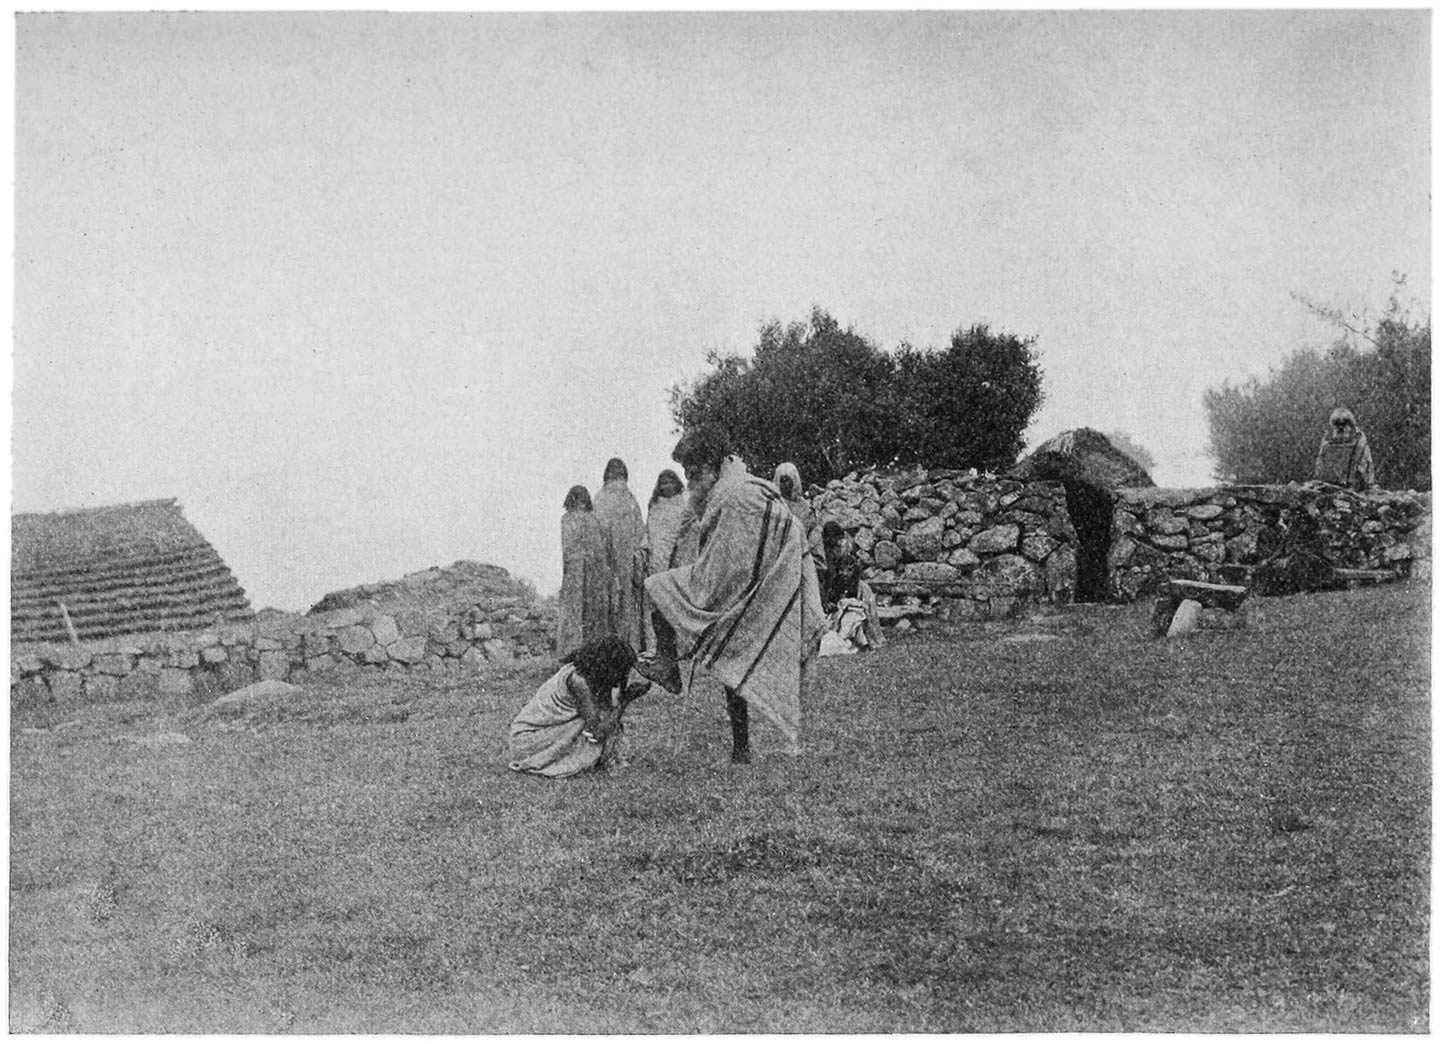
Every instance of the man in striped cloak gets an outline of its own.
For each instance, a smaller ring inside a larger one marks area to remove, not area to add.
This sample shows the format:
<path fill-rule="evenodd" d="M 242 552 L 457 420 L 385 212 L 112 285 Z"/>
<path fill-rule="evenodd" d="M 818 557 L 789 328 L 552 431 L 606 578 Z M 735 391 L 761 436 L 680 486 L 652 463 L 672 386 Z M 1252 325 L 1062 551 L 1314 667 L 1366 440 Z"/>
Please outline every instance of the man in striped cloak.
<path fill-rule="evenodd" d="M 691 657 L 724 685 L 732 735 L 732 762 L 749 763 L 749 707 L 753 706 L 782 731 L 790 752 L 798 752 L 803 673 L 825 627 L 814 562 L 806 552 L 805 535 L 774 484 L 749 474 L 741 460 L 729 456 L 725 438 L 713 429 L 702 428 L 683 435 L 672 456 L 684 470 L 699 531 L 699 555 L 691 564 L 651 575 L 645 589 L 655 609 L 656 656 L 636 667 L 637 672 L 677 694 L 682 689 L 677 659 Z"/>

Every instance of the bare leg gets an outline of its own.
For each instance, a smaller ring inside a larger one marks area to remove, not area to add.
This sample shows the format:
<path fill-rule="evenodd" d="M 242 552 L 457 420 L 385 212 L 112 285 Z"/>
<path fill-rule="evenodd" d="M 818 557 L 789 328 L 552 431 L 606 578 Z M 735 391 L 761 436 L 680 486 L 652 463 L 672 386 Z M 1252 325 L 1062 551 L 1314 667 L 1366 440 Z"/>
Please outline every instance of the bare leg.
<path fill-rule="evenodd" d="M 748 714 L 748 705 L 745 700 L 731 689 L 726 687 L 726 705 L 732 733 L 732 762 L 747 764 L 751 761 L 749 745 Z"/>
<path fill-rule="evenodd" d="M 677 639 L 673 628 L 657 610 L 651 614 L 656 638 L 656 651 L 654 659 L 648 662 L 643 660 L 635 666 L 636 673 L 662 686 L 673 694 L 680 694 L 682 687 L 682 681 L 677 660 Z"/>

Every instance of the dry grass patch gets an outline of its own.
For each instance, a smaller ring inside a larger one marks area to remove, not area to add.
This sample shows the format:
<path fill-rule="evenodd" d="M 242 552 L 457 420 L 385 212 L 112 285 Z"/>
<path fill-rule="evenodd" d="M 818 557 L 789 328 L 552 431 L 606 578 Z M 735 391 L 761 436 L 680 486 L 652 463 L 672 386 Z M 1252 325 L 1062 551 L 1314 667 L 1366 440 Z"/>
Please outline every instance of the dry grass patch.
<path fill-rule="evenodd" d="M 548 669 L 537 663 L 482 680 L 355 673 L 311 685 L 291 703 L 220 716 L 181 705 L 73 708 L 11 722 L 11 1027 L 13 1031 L 322 1032 L 852 1032 L 993 1030 L 1423 1031 L 1428 1007 L 1429 791 L 1429 591 L 1409 586 L 1261 601 L 1253 628 L 1165 644 L 1147 639 L 1148 607 L 1079 607 L 1018 622 L 930 629 L 875 654 L 825 661 L 816 670 L 804 758 L 764 755 L 750 769 L 729 766 L 723 704 L 714 693 L 686 702 L 653 694 L 634 706 L 630 768 L 559 784 L 515 776 L 505 768 L 505 726 Z"/>

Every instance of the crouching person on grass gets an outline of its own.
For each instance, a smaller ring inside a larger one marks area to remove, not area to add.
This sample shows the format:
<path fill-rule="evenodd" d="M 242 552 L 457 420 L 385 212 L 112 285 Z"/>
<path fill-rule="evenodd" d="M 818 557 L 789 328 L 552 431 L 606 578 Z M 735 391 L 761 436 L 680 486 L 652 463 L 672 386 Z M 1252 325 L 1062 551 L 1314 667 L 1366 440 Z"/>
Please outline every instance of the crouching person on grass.
<path fill-rule="evenodd" d="M 773 483 L 749 474 L 741 460 L 730 456 L 722 433 L 701 427 L 683 435 L 672 456 L 684 471 L 698 525 L 699 556 L 690 564 L 649 576 L 645 590 L 654 608 L 655 655 L 638 665 L 637 672 L 676 694 L 682 689 L 677 659 L 690 657 L 724 684 L 732 735 L 732 762 L 749 763 L 749 709 L 753 706 L 782 731 L 788 753 L 798 753 L 803 672 L 826 625 L 814 566 L 802 527 Z"/>
<path fill-rule="evenodd" d="M 555 778 L 572 776 L 588 770 L 606 768 L 621 758 L 622 718 L 626 706 L 651 688 L 648 682 L 637 682 L 625 687 L 629 673 L 636 661 L 636 654 L 626 641 L 613 635 L 592 640 L 565 657 L 561 669 L 543 683 L 510 725 L 511 770 Z"/>

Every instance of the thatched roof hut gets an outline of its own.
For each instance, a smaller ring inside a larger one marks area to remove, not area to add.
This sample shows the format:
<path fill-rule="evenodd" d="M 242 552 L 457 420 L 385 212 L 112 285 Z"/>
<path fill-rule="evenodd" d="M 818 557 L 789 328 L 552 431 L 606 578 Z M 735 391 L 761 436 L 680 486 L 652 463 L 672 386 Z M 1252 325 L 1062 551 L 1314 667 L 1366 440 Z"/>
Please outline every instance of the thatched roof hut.
<path fill-rule="evenodd" d="M 1112 492 L 1118 488 L 1154 487 L 1155 483 L 1145 468 L 1111 443 L 1107 437 L 1097 430 L 1083 427 L 1064 432 L 1043 443 L 1016 466 L 1015 472 L 1023 477 L 1062 481 L 1076 481 Z"/>
<path fill-rule="evenodd" d="M 186 519 L 176 500 L 168 499 L 90 509 L 12 516 L 11 641 L 65 641 L 71 636 L 66 617 L 80 639 L 102 638 L 125 634 L 198 629 L 225 621 L 252 619 L 254 614 L 246 595 L 216 551 Z"/>
<path fill-rule="evenodd" d="M 1109 575 L 1108 564 L 1115 491 L 1122 488 L 1152 487 L 1156 484 L 1146 470 L 1097 430 L 1083 427 L 1061 433 L 1040 445 L 1013 469 L 1012 474 L 1028 481 L 1036 479 L 1062 482 L 1066 492 L 1067 509 L 1078 538 L 1076 565 L 1076 600 L 1086 602 L 1104 601 L 1108 596 Z"/>

